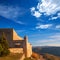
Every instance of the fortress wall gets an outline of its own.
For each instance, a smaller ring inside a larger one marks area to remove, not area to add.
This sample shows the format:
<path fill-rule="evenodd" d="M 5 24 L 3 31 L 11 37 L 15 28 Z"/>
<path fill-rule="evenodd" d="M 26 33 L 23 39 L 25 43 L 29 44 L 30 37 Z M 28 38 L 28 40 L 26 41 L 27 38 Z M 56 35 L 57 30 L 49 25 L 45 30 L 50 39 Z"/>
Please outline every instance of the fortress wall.
<path fill-rule="evenodd" d="M 32 53 L 32 46 L 29 42 L 27 45 L 27 57 L 31 57 Z"/>
<path fill-rule="evenodd" d="M 13 42 L 14 44 L 14 48 L 23 48 L 24 40 L 14 40 Z"/>
<path fill-rule="evenodd" d="M 11 48 L 9 49 L 11 53 L 23 53 L 23 48 Z"/>
<path fill-rule="evenodd" d="M 2 29 L 4 28 L 0 29 L 0 38 L 4 32 L 4 34 L 9 44 L 9 47 L 13 46 L 12 42 L 13 38 L 13 29 Z"/>
<path fill-rule="evenodd" d="M 10 50 L 9 48 L 10 52 L 15 53 L 21 53 L 25 54 L 25 57 L 31 57 L 32 53 L 32 46 L 29 42 L 28 44 L 28 37 L 27 36 L 23 37 L 25 38 L 23 39 L 17 35 L 17 33 L 12 29 L 0 29 L 0 36 L 1 38 L 3 31 L 5 35 L 9 44 Z M 13 47 L 14 47 L 14 48 L 13 49 Z M 18 49 L 18 47 L 19 47 L 19 48 Z"/>
<path fill-rule="evenodd" d="M 28 44 L 28 37 L 26 37 L 28 36 L 24 37 L 24 41 L 23 48 L 25 55 L 25 57 L 31 57 L 32 53 L 32 46 L 29 42 Z"/>
<path fill-rule="evenodd" d="M 0 37 L 1 37 L 3 33 L 4 33 L 8 41 L 9 40 L 13 40 L 13 30 L 11 29 L 0 29 Z"/>
<path fill-rule="evenodd" d="M 0 38 L 4 32 L 4 34 L 9 44 L 10 49 L 11 48 L 15 47 L 14 42 L 15 40 L 19 41 L 17 40 L 22 41 L 23 39 L 22 38 L 17 35 L 17 34 L 13 29 L 9 28 L 4 28 L 0 29 Z"/>
<path fill-rule="evenodd" d="M 13 40 L 24 40 L 19 36 L 18 36 L 16 32 L 13 30 Z"/>

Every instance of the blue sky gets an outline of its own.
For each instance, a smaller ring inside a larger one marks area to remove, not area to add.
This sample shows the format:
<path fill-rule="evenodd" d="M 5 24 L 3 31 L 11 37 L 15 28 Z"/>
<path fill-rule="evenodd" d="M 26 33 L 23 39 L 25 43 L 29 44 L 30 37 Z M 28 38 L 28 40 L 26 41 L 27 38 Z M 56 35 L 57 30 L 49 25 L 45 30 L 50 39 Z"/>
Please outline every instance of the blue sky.
<path fill-rule="evenodd" d="M 60 0 L 0 0 L 0 28 L 11 28 L 15 29 L 15 30 L 19 36 L 24 37 L 26 34 L 29 38 L 29 42 L 34 46 L 60 46 Z"/>

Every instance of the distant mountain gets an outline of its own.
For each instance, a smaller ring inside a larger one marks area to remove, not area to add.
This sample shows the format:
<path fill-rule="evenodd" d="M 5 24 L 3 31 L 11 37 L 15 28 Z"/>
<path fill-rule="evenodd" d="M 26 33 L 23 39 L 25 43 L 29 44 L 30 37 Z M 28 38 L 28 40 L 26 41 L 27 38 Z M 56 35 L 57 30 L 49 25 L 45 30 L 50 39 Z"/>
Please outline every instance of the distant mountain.
<path fill-rule="evenodd" d="M 34 46 L 32 50 L 37 53 L 39 54 L 43 54 L 42 55 L 47 53 L 50 54 L 57 56 L 59 56 L 60 58 L 60 47 L 56 47 L 52 46 L 54 47 L 50 46 L 36 46 L 35 48 Z"/>

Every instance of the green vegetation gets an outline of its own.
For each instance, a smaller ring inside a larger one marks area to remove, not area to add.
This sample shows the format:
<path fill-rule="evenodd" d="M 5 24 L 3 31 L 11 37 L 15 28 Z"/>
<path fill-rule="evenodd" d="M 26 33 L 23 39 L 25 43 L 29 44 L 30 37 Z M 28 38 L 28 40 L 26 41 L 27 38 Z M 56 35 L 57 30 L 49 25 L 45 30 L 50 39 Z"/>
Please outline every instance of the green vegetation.
<path fill-rule="evenodd" d="M 3 33 L 1 37 L 0 38 L 0 57 L 3 56 L 4 56 L 8 55 L 10 51 L 9 52 L 9 48 L 7 40 L 4 33 Z"/>

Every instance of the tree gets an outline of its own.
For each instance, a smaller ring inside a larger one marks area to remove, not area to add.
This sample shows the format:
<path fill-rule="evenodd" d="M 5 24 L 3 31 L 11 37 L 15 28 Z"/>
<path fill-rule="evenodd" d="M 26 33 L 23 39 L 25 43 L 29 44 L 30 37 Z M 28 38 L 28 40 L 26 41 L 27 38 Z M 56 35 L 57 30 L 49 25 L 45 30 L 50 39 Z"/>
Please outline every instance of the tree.
<path fill-rule="evenodd" d="M 0 52 L 0 56 L 4 56 L 9 54 L 9 47 L 8 42 L 5 36 L 4 32 L 3 32 L 1 37 L 0 40 L 0 50 L 1 48 Z"/>
<path fill-rule="evenodd" d="M 1 57 L 1 53 L 3 50 L 2 45 L 0 43 L 0 55 Z"/>

